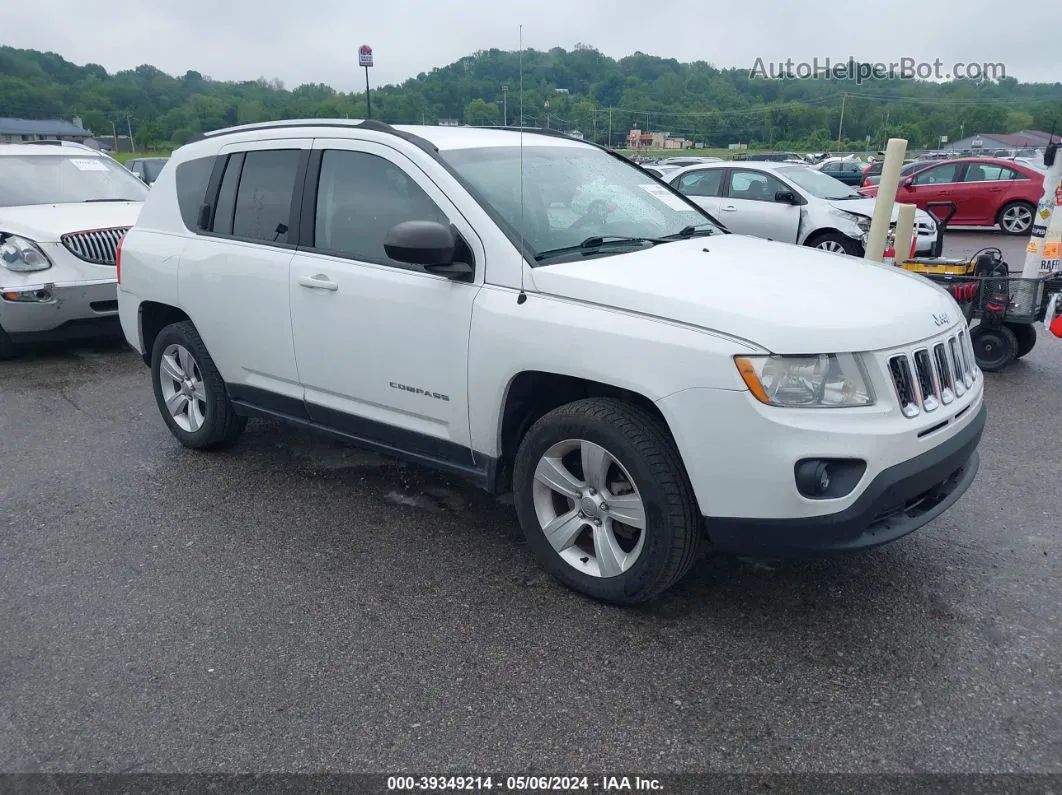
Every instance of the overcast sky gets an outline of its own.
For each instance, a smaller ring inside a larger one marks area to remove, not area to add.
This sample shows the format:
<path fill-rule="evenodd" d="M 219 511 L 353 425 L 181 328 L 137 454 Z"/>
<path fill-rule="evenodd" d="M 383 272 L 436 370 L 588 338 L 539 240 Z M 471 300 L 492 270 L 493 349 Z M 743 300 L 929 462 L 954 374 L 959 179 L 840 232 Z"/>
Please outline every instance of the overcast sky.
<path fill-rule="evenodd" d="M 519 25 L 523 25 L 523 45 L 541 50 L 584 42 L 615 58 L 637 51 L 684 61 L 705 60 L 718 66 L 752 67 L 756 60 L 807 62 L 825 58 L 891 62 L 906 58 L 945 62 L 1003 62 L 1009 75 L 1024 81 L 1062 81 L 1062 67 L 1057 36 L 1062 29 L 1062 1 L 1026 0 L 1010 7 L 986 0 L 949 1 L 899 0 L 892 4 L 849 4 L 828 0 L 763 0 L 752 2 L 699 4 L 690 0 L 507 0 L 394 0 L 372 3 L 361 0 L 179 0 L 175 2 L 56 0 L 2 3 L 0 23 L 6 45 L 57 52 L 75 63 L 97 62 L 112 72 L 148 63 L 177 76 L 192 68 L 216 79 L 235 80 L 278 77 L 290 88 L 305 82 L 324 82 L 342 90 L 360 89 L 364 79 L 357 67 L 357 47 L 365 42 L 374 48 L 376 66 L 370 75 L 374 85 L 400 81 L 483 48 L 518 49 Z M 1043 46 L 1031 37 L 1050 30 L 1056 39 Z"/>

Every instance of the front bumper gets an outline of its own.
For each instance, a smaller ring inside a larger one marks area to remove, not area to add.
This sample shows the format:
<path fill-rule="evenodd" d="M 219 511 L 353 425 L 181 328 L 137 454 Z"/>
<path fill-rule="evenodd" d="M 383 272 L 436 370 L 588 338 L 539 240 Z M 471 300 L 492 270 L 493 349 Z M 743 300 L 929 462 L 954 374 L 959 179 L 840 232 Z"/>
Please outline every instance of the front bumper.
<path fill-rule="evenodd" d="M 894 541 L 920 528 L 950 508 L 974 482 L 979 466 L 978 446 L 985 426 L 986 408 L 982 403 L 975 417 L 947 441 L 916 457 L 883 470 L 872 480 L 853 504 L 838 513 L 794 519 L 705 518 L 706 533 L 715 548 L 739 554 L 773 557 L 790 557 L 870 548 Z"/>
<path fill-rule="evenodd" d="M 102 332 L 117 324 L 117 280 L 112 278 L 103 279 L 0 286 L 0 326 L 14 339 L 41 339 L 55 336 L 62 337 L 64 329 L 91 329 L 99 327 Z M 73 336 L 86 336 L 79 332 Z"/>

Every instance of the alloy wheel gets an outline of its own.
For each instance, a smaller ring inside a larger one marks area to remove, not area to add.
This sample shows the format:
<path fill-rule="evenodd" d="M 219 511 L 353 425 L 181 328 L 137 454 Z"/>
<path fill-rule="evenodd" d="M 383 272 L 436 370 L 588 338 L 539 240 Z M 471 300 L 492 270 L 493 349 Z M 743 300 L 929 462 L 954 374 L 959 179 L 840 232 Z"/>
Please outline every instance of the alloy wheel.
<path fill-rule="evenodd" d="M 164 350 L 160 363 L 160 385 L 166 407 L 174 421 L 179 427 L 188 432 L 194 433 L 202 427 L 206 418 L 206 408 L 207 398 L 202 373 L 191 351 L 179 344 L 171 344 Z"/>
<path fill-rule="evenodd" d="M 644 548 L 646 529 L 646 512 L 642 498 L 632 478 L 616 457 L 603 447 L 585 440 L 572 439 L 553 444 L 540 459 L 535 469 L 532 496 L 539 525 L 551 546 L 566 563 L 586 575 L 602 578 L 615 577 L 627 572 L 638 560 Z"/>

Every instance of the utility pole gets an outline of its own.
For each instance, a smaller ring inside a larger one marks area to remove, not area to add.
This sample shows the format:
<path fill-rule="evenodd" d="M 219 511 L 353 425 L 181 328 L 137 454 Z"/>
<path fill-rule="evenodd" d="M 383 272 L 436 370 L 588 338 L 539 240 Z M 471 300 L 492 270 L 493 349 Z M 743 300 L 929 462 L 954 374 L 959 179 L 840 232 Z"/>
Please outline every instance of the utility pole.
<path fill-rule="evenodd" d="M 611 149 L 612 145 L 612 108 L 610 105 L 609 110 L 608 135 L 608 145 Z"/>
<path fill-rule="evenodd" d="M 503 126 L 507 126 L 507 95 L 508 87 L 504 83 L 501 87 L 503 98 Z"/>
<path fill-rule="evenodd" d="M 545 100 L 544 105 L 545 110 L 546 114 L 546 123 L 545 125 L 546 129 L 550 129 L 550 118 L 549 109 L 550 105 L 549 100 Z"/>
<path fill-rule="evenodd" d="M 133 117 L 128 114 L 127 119 L 127 127 L 130 141 L 131 153 L 135 154 L 135 143 L 131 126 L 131 121 Z"/>
<path fill-rule="evenodd" d="M 842 134 L 846 100 L 846 95 L 842 94 L 842 105 L 839 124 L 837 147 L 837 152 L 840 153 L 841 148 Z"/>
<path fill-rule="evenodd" d="M 116 127 L 116 123 L 112 120 L 112 129 L 113 149 L 116 154 L 118 151 L 118 147 Z"/>

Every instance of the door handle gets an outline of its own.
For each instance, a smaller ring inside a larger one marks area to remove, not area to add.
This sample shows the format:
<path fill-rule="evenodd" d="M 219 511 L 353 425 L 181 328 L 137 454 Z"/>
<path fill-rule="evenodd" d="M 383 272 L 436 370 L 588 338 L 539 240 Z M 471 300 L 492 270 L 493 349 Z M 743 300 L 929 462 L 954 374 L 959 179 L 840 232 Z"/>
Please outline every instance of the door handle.
<path fill-rule="evenodd" d="M 305 287 L 313 289 L 321 289 L 330 291 L 334 291 L 338 290 L 338 284 L 330 280 L 323 274 L 318 274 L 314 276 L 300 276 L 298 280 L 299 285 Z"/>
<path fill-rule="evenodd" d="M 722 208 L 722 211 L 726 212 L 730 212 L 738 210 L 737 209 L 734 205 L 729 205 Z"/>

